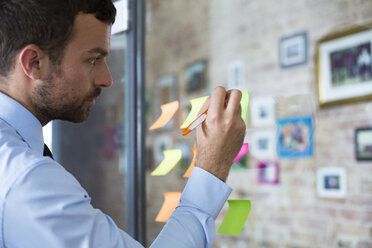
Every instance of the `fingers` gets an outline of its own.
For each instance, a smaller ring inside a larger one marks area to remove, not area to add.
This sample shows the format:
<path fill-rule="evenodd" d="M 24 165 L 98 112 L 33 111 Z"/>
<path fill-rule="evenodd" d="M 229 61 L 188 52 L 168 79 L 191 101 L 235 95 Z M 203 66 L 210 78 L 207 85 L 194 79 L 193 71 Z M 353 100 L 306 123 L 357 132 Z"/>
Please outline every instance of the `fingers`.
<path fill-rule="evenodd" d="M 210 104 L 210 98 L 212 97 L 208 97 L 201 108 L 197 116 L 199 116 L 203 113 L 209 108 Z"/>
<path fill-rule="evenodd" d="M 241 91 L 237 90 L 231 90 L 227 92 L 227 94 L 228 96 L 226 104 L 226 112 L 233 115 L 236 114 L 241 115 L 241 108 L 240 103 L 242 96 L 242 95 Z"/>
<path fill-rule="evenodd" d="M 208 114 L 216 116 L 220 116 L 222 115 L 225 108 L 226 90 L 222 87 L 218 87 L 214 89 L 210 98 L 210 102 L 209 107 Z"/>
<path fill-rule="evenodd" d="M 199 113 L 199 115 L 209 108 L 208 112 L 210 113 L 208 114 L 216 114 L 217 116 L 221 116 L 224 112 L 228 113 L 232 115 L 238 114 L 239 116 L 241 113 L 241 108 L 240 103 L 242 96 L 242 94 L 240 90 L 230 90 L 226 92 L 225 88 L 221 87 L 216 87 L 213 91 L 211 96 L 207 100 L 204 104 Z"/>
<path fill-rule="evenodd" d="M 240 103 L 242 96 L 241 90 L 231 90 L 227 91 L 222 87 L 218 87 L 213 90 L 211 97 L 208 97 L 199 112 L 198 117 L 208 109 L 208 114 L 215 117 L 219 118 L 225 114 L 233 116 L 234 115 L 241 115 L 241 108 Z"/>

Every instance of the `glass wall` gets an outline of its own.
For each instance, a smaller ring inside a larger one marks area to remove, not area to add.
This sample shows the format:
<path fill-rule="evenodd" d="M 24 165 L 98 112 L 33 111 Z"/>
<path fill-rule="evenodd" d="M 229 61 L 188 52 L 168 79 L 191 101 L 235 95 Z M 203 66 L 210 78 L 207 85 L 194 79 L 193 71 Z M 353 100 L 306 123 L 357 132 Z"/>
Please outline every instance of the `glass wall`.
<path fill-rule="evenodd" d="M 200 1 L 146 0 L 146 122 L 149 129 L 162 114 L 161 105 L 178 101 L 180 106 L 165 126 L 147 131 L 146 141 L 147 227 L 147 243 L 151 244 L 165 223 L 154 221 L 163 204 L 165 192 L 181 192 L 187 180 L 184 175 L 194 157 L 195 133 L 183 137 L 181 127 L 192 109 L 192 100 L 209 95 L 216 86 L 246 90 L 249 94 L 249 109 L 246 120 L 247 130 L 245 140 L 249 145 L 249 153 L 233 166 L 227 183 L 234 189 L 229 199 L 251 200 L 252 210 L 239 237 L 217 233 L 213 247 L 258 247 L 262 248 L 295 247 L 372 247 L 372 164 L 370 150 L 372 140 L 369 129 L 372 125 L 372 112 L 371 33 L 350 38 L 347 43 L 331 43 L 333 39 L 350 35 L 354 32 L 369 28 L 372 21 L 372 2 L 355 0 L 322 1 L 316 0 L 293 1 L 253 0 L 206 0 Z M 150 175 L 164 159 L 164 151 L 179 149 L 183 155 L 175 167 L 165 176 Z M 325 44 L 321 55 L 330 60 L 323 65 L 317 62 L 317 48 Z M 227 203 L 215 222 L 218 229 L 228 208 Z M 363 72 L 361 62 L 356 62 L 364 47 L 366 57 Z M 365 161 L 356 156 L 356 145 L 364 154 Z M 365 90 L 359 90 L 361 85 L 367 85 Z M 356 134 L 358 128 L 362 128 L 363 133 Z M 357 24 L 363 29 L 354 29 Z M 355 95 L 347 95 L 352 91 Z"/>
<path fill-rule="evenodd" d="M 113 80 L 113 85 L 109 88 L 103 90 L 95 105 L 91 110 L 91 114 L 86 122 L 79 124 L 75 124 L 63 121 L 53 121 L 53 152 L 57 161 L 65 167 L 68 171 L 74 175 L 81 184 L 87 191 L 92 199 L 92 205 L 112 217 L 120 228 L 126 229 L 126 196 L 127 198 L 125 183 L 126 172 L 125 155 L 126 146 L 124 144 L 125 100 L 125 89 L 126 40 L 126 34 L 121 33 L 112 36 L 111 41 L 111 53 L 107 59 L 107 63 L 110 69 Z"/>

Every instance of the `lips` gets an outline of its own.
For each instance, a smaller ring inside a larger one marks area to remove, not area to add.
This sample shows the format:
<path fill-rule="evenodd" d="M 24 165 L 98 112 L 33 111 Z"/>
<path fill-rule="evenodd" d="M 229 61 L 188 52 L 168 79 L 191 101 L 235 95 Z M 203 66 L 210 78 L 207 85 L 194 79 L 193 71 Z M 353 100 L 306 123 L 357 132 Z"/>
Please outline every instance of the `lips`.
<path fill-rule="evenodd" d="M 88 103 L 91 103 L 89 104 L 93 105 L 95 104 L 95 100 L 99 97 L 101 93 L 101 90 L 102 89 L 98 88 L 94 91 L 94 93 L 90 95 L 87 99 Z"/>

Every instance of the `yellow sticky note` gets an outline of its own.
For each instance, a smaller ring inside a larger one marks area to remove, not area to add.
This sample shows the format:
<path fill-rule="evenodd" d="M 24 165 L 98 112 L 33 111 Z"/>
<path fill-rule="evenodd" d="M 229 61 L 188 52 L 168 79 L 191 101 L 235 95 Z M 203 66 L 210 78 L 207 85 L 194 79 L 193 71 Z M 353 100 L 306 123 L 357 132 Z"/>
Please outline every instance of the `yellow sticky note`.
<path fill-rule="evenodd" d="M 161 105 L 161 114 L 159 118 L 156 121 L 149 129 L 150 130 L 160 128 L 166 125 L 174 115 L 178 109 L 179 107 L 179 103 L 178 101 L 174 101 L 166 104 Z"/>
<path fill-rule="evenodd" d="M 237 236 L 240 235 L 241 232 L 251 209 L 251 201 L 249 200 L 228 200 L 229 208 L 217 232 L 220 233 Z"/>
<path fill-rule="evenodd" d="M 190 123 L 194 121 L 197 117 L 197 115 L 205 102 L 207 100 L 208 96 L 203 96 L 205 97 L 201 97 L 190 100 L 191 106 L 191 110 L 189 114 L 184 122 L 180 127 L 182 129 L 183 129 L 190 125 Z"/>
<path fill-rule="evenodd" d="M 175 149 L 173 150 L 167 150 L 163 151 L 164 157 L 164 158 L 157 168 L 150 174 L 153 176 L 160 176 L 168 174 L 176 165 L 181 159 L 182 157 L 182 151 L 179 149 Z"/>
<path fill-rule="evenodd" d="M 248 91 L 244 90 L 240 92 L 242 92 L 242 97 L 240 102 L 241 106 L 241 116 L 245 123 L 246 119 L 246 118 L 248 110 L 249 100 L 249 96 Z"/>
<path fill-rule="evenodd" d="M 156 222 L 167 222 L 167 221 L 175 209 L 179 204 L 179 201 L 181 196 L 181 192 L 167 192 L 163 193 L 165 199 L 161 208 L 156 218 L 155 219 Z"/>
<path fill-rule="evenodd" d="M 183 177 L 186 178 L 190 177 L 193 167 L 194 168 L 196 160 L 197 154 L 197 149 L 196 147 L 192 147 L 192 149 L 194 156 L 193 154 L 193 159 L 188 169 L 185 173 Z"/>

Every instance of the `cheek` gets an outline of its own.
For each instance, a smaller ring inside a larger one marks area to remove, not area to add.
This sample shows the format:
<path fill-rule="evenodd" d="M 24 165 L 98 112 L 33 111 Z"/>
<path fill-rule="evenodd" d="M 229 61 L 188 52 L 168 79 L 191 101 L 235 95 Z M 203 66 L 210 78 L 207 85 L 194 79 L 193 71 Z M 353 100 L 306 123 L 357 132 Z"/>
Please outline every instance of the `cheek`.
<path fill-rule="evenodd" d="M 90 83 L 89 85 L 90 79 L 89 74 L 83 70 L 77 71 L 79 70 L 75 70 L 65 76 L 65 87 L 69 89 L 70 89 L 71 93 L 75 95 L 82 95 L 86 94 L 86 91 L 89 91 L 90 87 Z"/>

